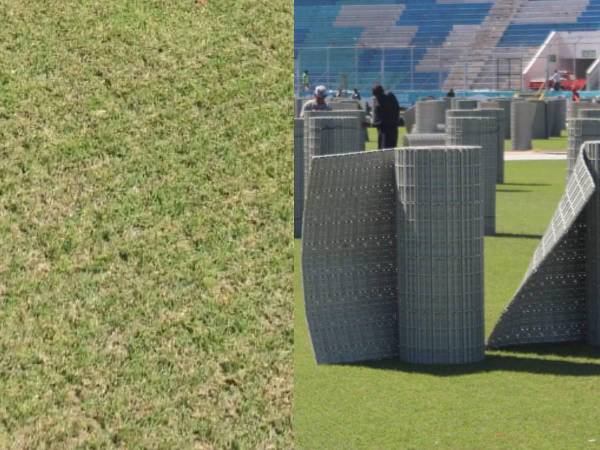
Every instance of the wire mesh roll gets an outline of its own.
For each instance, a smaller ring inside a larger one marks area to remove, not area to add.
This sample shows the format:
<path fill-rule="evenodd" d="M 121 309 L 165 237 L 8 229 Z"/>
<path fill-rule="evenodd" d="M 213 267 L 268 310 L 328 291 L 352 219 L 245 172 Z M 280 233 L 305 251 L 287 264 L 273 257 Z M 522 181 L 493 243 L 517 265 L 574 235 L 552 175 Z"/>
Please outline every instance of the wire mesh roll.
<path fill-rule="evenodd" d="M 505 130 L 504 139 L 511 139 L 511 130 L 510 123 L 512 98 L 494 98 L 495 102 L 499 104 L 499 106 L 504 112 L 504 118 Z"/>
<path fill-rule="evenodd" d="M 596 346 L 600 346 L 600 191 L 598 188 L 600 185 L 600 141 L 585 142 L 583 149 L 587 164 L 596 187 L 595 191 L 588 202 L 585 211 L 586 235 L 585 247 L 586 251 L 586 294 L 587 316 L 587 332 L 586 339 L 589 344 Z"/>
<path fill-rule="evenodd" d="M 432 133 L 439 132 L 438 125 L 445 123 L 445 113 L 446 109 L 444 101 L 438 100 L 429 100 L 425 101 L 418 101 L 416 104 L 416 116 L 415 133 Z"/>
<path fill-rule="evenodd" d="M 304 129 L 304 175 L 305 191 L 307 186 L 311 158 L 315 156 L 329 155 L 343 153 L 352 153 L 364 150 L 364 139 L 362 135 L 363 130 L 358 116 L 351 117 L 324 115 L 309 115 L 305 122 Z M 352 111 L 344 111 L 348 114 Z"/>
<path fill-rule="evenodd" d="M 586 118 L 574 118 L 568 120 L 568 139 L 567 162 L 567 180 L 568 180 L 573 170 L 574 165 L 583 143 L 587 141 L 594 141 L 600 139 L 600 119 Z"/>
<path fill-rule="evenodd" d="M 481 361 L 484 355 L 483 288 L 483 241 L 482 208 L 483 156 L 480 147 L 439 147 L 435 148 L 406 148 L 398 150 L 396 156 L 397 213 L 398 263 L 399 357 L 406 362 L 429 364 L 460 364 Z"/>
<path fill-rule="evenodd" d="M 513 101 L 511 108 L 511 128 L 512 150 L 530 150 L 532 147 L 532 133 L 533 121 L 535 117 L 535 111 L 536 107 L 533 103 L 526 101 Z"/>
<path fill-rule="evenodd" d="M 477 100 L 471 100 L 469 99 L 457 98 L 456 97 L 452 99 L 451 109 L 476 109 L 478 104 Z"/>
<path fill-rule="evenodd" d="M 532 139 L 546 139 L 549 137 L 547 123 L 547 119 L 546 102 L 543 100 L 531 100 L 527 100 L 532 103 L 535 107 L 534 111 L 534 115 L 532 127 Z"/>
<path fill-rule="evenodd" d="M 397 300 L 396 281 L 397 283 L 395 211 L 394 150 L 374 151 L 313 158 L 305 206 L 302 248 L 302 262 L 305 309 L 315 356 L 318 363 L 342 363 L 393 357 L 398 355 Z"/>
<path fill-rule="evenodd" d="M 304 119 L 300 118 L 296 118 L 294 122 L 294 238 L 301 238 L 303 204 L 304 200 L 304 146 L 303 142 L 304 134 Z"/>
<path fill-rule="evenodd" d="M 409 134 L 405 134 L 403 138 L 403 147 L 416 146 L 436 146 L 445 145 L 446 138 L 445 134 L 441 133 L 413 133 Z"/>
<path fill-rule="evenodd" d="M 567 101 L 567 119 L 575 118 L 579 117 L 579 110 L 584 109 L 596 109 L 600 108 L 600 104 L 594 103 L 589 99 L 581 99 L 579 102 Z"/>
<path fill-rule="evenodd" d="M 295 97 L 295 117 L 299 119 L 302 108 L 303 104 L 305 101 L 305 99 Z"/>
<path fill-rule="evenodd" d="M 504 156 L 505 142 L 504 138 L 505 132 L 505 128 L 508 127 L 508 123 L 504 122 L 504 110 L 501 108 L 492 108 L 491 106 L 484 108 L 482 107 L 491 104 L 488 102 L 479 104 L 480 108 L 475 110 L 451 110 L 447 112 L 447 116 L 452 117 L 490 117 L 495 118 L 498 122 L 499 131 L 498 135 L 497 156 L 497 166 L 496 183 L 504 183 Z"/>
<path fill-rule="evenodd" d="M 416 117 L 416 107 L 414 106 L 401 113 L 404 120 L 404 124 L 406 129 L 406 133 L 412 133 L 414 129 Z"/>
<path fill-rule="evenodd" d="M 581 118 L 600 118 L 600 109 L 579 109 L 578 112 L 578 117 Z"/>
<path fill-rule="evenodd" d="M 485 235 L 495 235 L 496 209 L 496 188 L 498 143 L 499 129 L 497 119 L 490 117 L 455 117 L 449 116 L 447 120 L 447 145 L 476 146 L 482 147 L 482 152 L 484 176 L 483 184 L 484 186 L 483 202 L 484 206 L 484 231 Z"/>

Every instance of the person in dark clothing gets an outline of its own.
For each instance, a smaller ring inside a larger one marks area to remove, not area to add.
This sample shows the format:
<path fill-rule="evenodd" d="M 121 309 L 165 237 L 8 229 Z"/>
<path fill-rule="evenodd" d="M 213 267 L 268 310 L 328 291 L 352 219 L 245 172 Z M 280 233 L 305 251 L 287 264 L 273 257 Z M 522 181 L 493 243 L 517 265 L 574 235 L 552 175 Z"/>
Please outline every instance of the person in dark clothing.
<path fill-rule="evenodd" d="M 455 97 L 455 93 L 453 89 L 454 88 L 451 88 L 446 95 L 446 97 L 450 98 L 454 98 Z"/>
<path fill-rule="evenodd" d="M 373 115 L 372 122 L 373 126 L 377 128 L 378 134 L 378 149 L 393 148 L 397 147 L 398 135 L 398 128 L 400 120 L 400 108 L 397 100 L 394 94 L 390 92 L 386 93 L 380 84 L 376 84 L 372 89 L 373 97 Z"/>
<path fill-rule="evenodd" d="M 354 88 L 352 96 L 352 99 L 357 100 L 361 100 L 361 97 L 359 91 L 358 92 L 357 88 Z"/>

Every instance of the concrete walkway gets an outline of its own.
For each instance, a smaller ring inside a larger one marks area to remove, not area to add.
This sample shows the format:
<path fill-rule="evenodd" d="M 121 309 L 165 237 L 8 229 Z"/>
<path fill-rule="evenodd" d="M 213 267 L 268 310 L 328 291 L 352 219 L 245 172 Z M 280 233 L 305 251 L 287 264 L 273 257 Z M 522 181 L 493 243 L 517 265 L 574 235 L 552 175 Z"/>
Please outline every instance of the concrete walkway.
<path fill-rule="evenodd" d="M 513 161 L 536 160 L 566 160 L 566 152 L 547 152 L 525 151 L 507 151 L 504 155 L 505 161 Z"/>

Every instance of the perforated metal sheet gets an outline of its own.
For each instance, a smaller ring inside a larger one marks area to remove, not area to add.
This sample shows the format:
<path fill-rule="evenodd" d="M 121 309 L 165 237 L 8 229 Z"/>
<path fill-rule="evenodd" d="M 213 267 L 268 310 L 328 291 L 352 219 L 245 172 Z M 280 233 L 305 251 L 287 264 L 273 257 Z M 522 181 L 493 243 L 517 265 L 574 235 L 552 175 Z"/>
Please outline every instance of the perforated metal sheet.
<path fill-rule="evenodd" d="M 484 358 L 483 286 L 483 244 L 482 197 L 483 191 L 482 152 L 480 147 L 440 147 L 436 148 L 408 148 L 399 150 L 396 155 L 396 182 L 398 194 L 397 212 L 398 296 L 400 358 L 406 362 L 433 364 L 458 364 L 478 361 Z"/>
<path fill-rule="evenodd" d="M 587 338 L 588 343 L 596 346 L 600 346 L 600 191 L 596 188 L 585 209 L 584 215 L 586 227 L 585 252 L 586 272 Z M 600 140 L 585 143 L 583 152 L 595 185 L 600 187 Z"/>
<path fill-rule="evenodd" d="M 580 154 L 575 165 L 573 175 L 569 178 L 565 192 L 543 237 L 535 252 L 523 281 L 495 327 L 488 341 L 489 346 L 495 348 L 522 344 L 552 342 L 573 341 L 584 339 L 586 330 L 586 268 L 585 264 L 586 226 L 582 214 L 588 201 L 595 191 L 595 184 L 582 154 Z"/>
<path fill-rule="evenodd" d="M 303 280 L 306 314 L 317 363 L 340 363 L 394 357 L 398 355 L 398 331 L 395 201 L 394 150 L 377 151 L 313 158 L 305 206 L 302 251 Z"/>
<path fill-rule="evenodd" d="M 572 171 L 581 147 L 584 142 L 589 141 L 594 141 L 600 139 L 600 119 L 584 118 L 574 118 L 567 121 L 568 138 L 567 161 L 567 179 L 568 179 Z"/>

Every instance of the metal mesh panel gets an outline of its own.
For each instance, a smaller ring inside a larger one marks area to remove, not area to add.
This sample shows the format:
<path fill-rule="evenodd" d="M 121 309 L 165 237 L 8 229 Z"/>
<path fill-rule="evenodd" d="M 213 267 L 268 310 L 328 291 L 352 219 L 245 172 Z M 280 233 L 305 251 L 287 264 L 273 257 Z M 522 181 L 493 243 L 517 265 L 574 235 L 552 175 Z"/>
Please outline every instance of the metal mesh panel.
<path fill-rule="evenodd" d="M 482 153 L 479 147 L 441 147 L 437 148 L 408 148 L 397 151 L 396 168 L 396 180 L 398 192 L 397 226 L 399 330 L 400 359 L 414 363 L 455 364 L 479 361 L 484 357 L 483 285 L 482 169 Z"/>
<path fill-rule="evenodd" d="M 313 158 L 305 206 L 302 251 L 302 259 L 305 305 L 310 334 L 317 363 L 341 363 L 398 356 L 396 265 L 394 150 L 377 151 Z"/>
<path fill-rule="evenodd" d="M 294 122 L 294 238 L 301 238 L 302 218 L 304 191 L 304 146 L 303 142 L 304 134 L 304 119 L 296 118 Z"/>
<path fill-rule="evenodd" d="M 586 269 L 587 339 L 588 343 L 596 346 L 600 345 L 600 223 L 600 192 L 596 189 L 590 199 L 585 209 L 584 215 L 586 227 L 585 250 Z M 583 152 L 595 185 L 600 186 L 600 141 L 593 141 L 585 143 Z"/>
<path fill-rule="evenodd" d="M 445 113 L 446 109 L 445 102 L 440 100 L 429 100 L 427 101 L 418 101 L 416 104 L 416 118 L 415 131 L 418 133 L 432 133 L 439 132 L 438 125 L 445 123 Z"/>
<path fill-rule="evenodd" d="M 484 234 L 491 235 L 495 234 L 496 184 L 497 173 L 498 153 L 499 131 L 498 122 L 495 118 L 487 117 L 454 117 L 449 115 L 447 119 L 447 145 L 473 145 L 482 147 L 483 153 L 484 185 Z"/>
<path fill-rule="evenodd" d="M 403 143 L 404 147 L 415 146 L 436 146 L 445 145 L 446 138 L 445 134 L 441 133 L 413 133 L 411 134 L 405 134 L 403 138 Z"/>
<path fill-rule="evenodd" d="M 587 141 L 592 141 L 600 139 L 600 119 L 575 118 L 568 120 L 568 140 L 567 163 L 567 180 L 571 174 L 582 144 Z"/>
<path fill-rule="evenodd" d="M 511 128 L 512 150 L 530 150 L 532 147 L 532 139 L 533 121 L 535 117 L 535 110 L 536 106 L 532 103 L 527 101 L 513 101 L 511 108 Z"/>
<path fill-rule="evenodd" d="M 497 120 L 499 128 L 497 150 L 497 169 L 496 182 L 500 184 L 504 182 L 504 159 L 505 141 L 504 137 L 506 133 L 505 131 L 509 126 L 508 122 L 505 121 L 505 112 L 503 108 L 497 107 L 493 107 L 493 104 L 498 104 L 498 102 L 480 102 L 479 107 L 481 109 L 476 110 L 476 117 L 493 117 Z"/>
<path fill-rule="evenodd" d="M 568 181 L 567 186 L 548 228 L 536 250 L 523 281 L 495 327 L 488 341 L 490 347 L 501 347 L 520 344 L 571 341 L 584 339 L 586 324 L 586 285 L 585 248 L 586 244 L 585 221 L 581 216 L 585 206 L 595 190 L 594 182 L 584 160 L 583 155 L 579 155 L 573 174 Z"/>
<path fill-rule="evenodd" d="M 579 110 L 584 109 L 596 109 L 600 108 L 600 104 L 594 103 L 589 99 L 582 99 L 578 102 L 568 101 L 567 104 L 567 119 L 570 119 L 579 117 Z"/>

